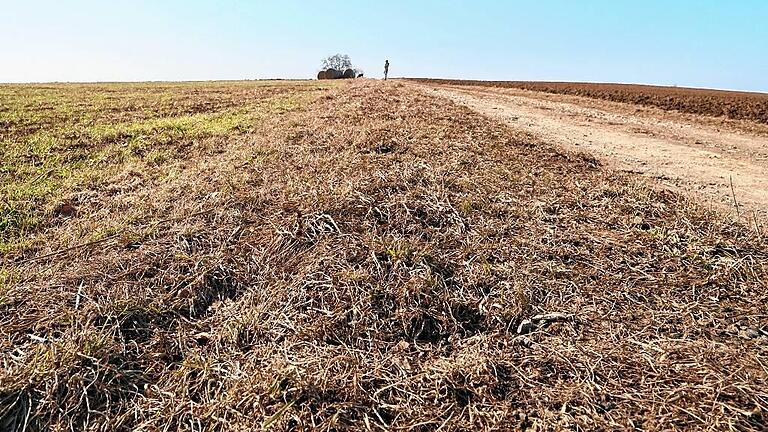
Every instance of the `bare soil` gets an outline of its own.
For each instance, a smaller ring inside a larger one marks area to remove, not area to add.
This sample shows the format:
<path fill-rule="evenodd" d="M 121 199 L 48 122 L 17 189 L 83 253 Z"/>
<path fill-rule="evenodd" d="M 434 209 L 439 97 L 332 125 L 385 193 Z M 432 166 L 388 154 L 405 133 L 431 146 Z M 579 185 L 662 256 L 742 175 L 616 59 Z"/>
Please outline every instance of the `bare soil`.
<path fill-rule="evenodd" d="M 752 122 L 707 117 L 575 96 L 550 94 L 503 87 L 441 86 L 435 92 L 547 142 L 557 144 L 569 149 L 589 152 L 614 168 L 637 173 L 656 179 L 664 185 L 692 193 L 712 206 L 753 222 L 764 223 L 768 215 L 768 127 Z"/>
<path fill-rule="evenodd" d="M 618 102 L 631 103 L 660 108 L 664 110 L 753 121 L 768 125 L 768 94 L 762 93 L 721 90 L 627 84 L 599 83 L 555 82 L 497 81 L 450 80 L 435 79 L 416 79 L 425 83 L 504 88 L 513 88 L 550 93 L 582 96 Z"/>

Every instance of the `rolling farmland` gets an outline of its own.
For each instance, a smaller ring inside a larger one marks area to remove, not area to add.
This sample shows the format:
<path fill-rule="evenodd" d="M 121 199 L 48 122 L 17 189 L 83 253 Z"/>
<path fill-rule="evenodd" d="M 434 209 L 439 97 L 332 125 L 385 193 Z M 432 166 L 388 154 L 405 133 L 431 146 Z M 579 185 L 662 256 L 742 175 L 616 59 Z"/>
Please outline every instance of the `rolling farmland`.
<path fill-rule="evenodd" d="M 760 216 L 736 218 L 717 204 L 719 195 L 696 195 L 612 163 L 611 155 L 560 141 L 547 131 L 581 132 L 581 123 L 542 129 L 544 108 L 529 109 L 512 93 L 483 96 L 434 82 L 358 80 L 111 84 L 0 85 L 0 430 L 343 430 L 766 429 L 768 423 L 768 243 Z M 722 121 L 724 130 L 749 134 L 750 163 L 761 164 L 761 128 L 766 121 L 763 96 L 743 97 L 740 102 L 703 102 L 707 97 L 655 95 L 650 102 L 611 86 L 576 94 L 681 111 L 727 117 L 706 117 L 703 128 Z M 534 89 L 571 93 L 561 86 Z"/>

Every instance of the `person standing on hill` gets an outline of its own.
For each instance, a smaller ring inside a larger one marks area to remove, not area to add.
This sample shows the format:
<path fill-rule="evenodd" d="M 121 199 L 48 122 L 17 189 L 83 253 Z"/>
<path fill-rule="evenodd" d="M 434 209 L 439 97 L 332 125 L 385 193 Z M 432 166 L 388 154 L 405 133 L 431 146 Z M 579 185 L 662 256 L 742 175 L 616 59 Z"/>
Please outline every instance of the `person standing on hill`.
<path fill-rule="evenodd" d="M 384 71 L 384 80 L 387 80 L 389 67 L 389 61 L 387 60 L 385 60 Z"/>

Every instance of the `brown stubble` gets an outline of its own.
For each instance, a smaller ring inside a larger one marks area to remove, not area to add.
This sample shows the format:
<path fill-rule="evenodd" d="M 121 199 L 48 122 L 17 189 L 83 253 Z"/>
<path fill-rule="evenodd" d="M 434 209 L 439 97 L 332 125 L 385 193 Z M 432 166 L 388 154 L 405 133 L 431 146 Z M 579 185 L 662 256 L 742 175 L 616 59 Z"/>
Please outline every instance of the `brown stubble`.
<path fill-rule="evenodd" d="M 766 280 L 767 244 L 751 231 L 703 210 L 680 195 L 652 189 L 633 177 L 606 171 L 590 155 L 565 153 L 455 105 L 400 83 L 362 81 L 324 92 L 302 109 L 271 116 L 256 133 L 200 141 L 199 149 L 157 175 L 140 168 L 114 179 L 115 195 L 99 191 L 99 207 L 46 231 L 51 243 L 67 235 L 77 245 L 75 232 L 104 223 L 115 225 L 116 239 L 39 260 L 8 262 L 4 267 L 20 275 L 0 302 L 1 353 L 0 414 L 4 425 L 19 428 L 28 419 L 32 426 L 97 430 L 124 428 L 180 430 L 321 429 L 514 429 L 518 428 L 657 429 L 755 428 L 766 426 Z M 532 318 L 552 311 L 567 318 L 549 323 Z M 528 318 L 538 326 L 520 326 Z"/>

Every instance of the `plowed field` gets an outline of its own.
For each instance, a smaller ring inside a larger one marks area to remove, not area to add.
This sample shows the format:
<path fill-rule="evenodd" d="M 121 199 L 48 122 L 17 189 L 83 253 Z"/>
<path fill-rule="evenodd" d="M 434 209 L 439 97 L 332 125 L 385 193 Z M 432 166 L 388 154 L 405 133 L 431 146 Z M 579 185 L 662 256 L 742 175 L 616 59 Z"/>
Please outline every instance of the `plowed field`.
<path fill-rule="evenodd" d="M 768 94 L 702 89 L 623 84 L 548 82 L 452 80 L 434 79 L 415 79 L 415 81 L 432 84 L 447 84 L 469 86 L 511 88 L 588 97 L 620 102 L 639 104 L 674 111 L 743 120 L 749 120 L 768 124 Z"/>

